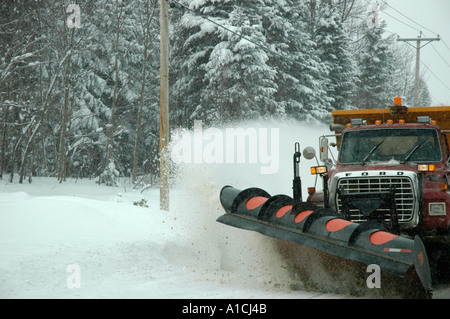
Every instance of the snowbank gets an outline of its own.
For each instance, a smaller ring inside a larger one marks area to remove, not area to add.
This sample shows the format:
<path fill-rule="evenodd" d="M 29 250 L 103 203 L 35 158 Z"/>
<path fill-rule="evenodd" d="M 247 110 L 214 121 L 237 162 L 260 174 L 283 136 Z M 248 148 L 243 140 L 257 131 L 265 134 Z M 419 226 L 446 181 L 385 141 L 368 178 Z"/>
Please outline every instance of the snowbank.
<path fill-rule="evenodd" d="M 292 290 L 292 281 L 283 262 L 273 247 L 270 238 L 225 226 L 214 221 L 223 213 L 218 198 L 220 188 L 227 183 L 242 188 L 256 185 L 273 193 L 291 193 L 293 143 L 303 138 L 288 126 L 280 130 L 280 169 L 275 175 L 261 175 L 257 167 L 246 164 L 191 164 L 178 166 L 171 190 L 170 212 L 159 211 L 159 190 L 155 188 L 140 193 L 124 181 L 123 187 L 109 187 L 96 184 L 94 180 L 69 180 L 61 185 L 54 178 L 35 178 L 31 184 L 10 183 L 4 180 L 0 184 L 0 298 L 339 298 L 343 296 Z M 310 128 L 299 128 L 300 132 L 308 130 L 308 144 L 314 146 L 317 141 Z M 302 164 L 306 183 L 315 183 L 307 173 L 310 163 Z"/>

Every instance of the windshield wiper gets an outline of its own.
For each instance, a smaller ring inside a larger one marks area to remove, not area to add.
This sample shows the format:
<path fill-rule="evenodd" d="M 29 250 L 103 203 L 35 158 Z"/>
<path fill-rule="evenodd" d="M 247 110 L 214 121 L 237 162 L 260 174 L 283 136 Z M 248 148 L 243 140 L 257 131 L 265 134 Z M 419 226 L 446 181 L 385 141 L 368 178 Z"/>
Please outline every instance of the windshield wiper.
<path fill-rule="evenodd" d="M 405 162 L 409 160 L 409 159 L 416 151 L 418 149 L 428 140 L 426 138 L 425 140 L 420 143 L 421 144 L 416 145 L 404 159 L 403 162 Z"/>
<path fill-rule="evenodd" d="M 381 141 L 371 149 L 367 155 L 363 158 L 362 163 L 364 164 L 369 158 L 378 148 L 385 140 L 384 138 L 382 141 Z"/>

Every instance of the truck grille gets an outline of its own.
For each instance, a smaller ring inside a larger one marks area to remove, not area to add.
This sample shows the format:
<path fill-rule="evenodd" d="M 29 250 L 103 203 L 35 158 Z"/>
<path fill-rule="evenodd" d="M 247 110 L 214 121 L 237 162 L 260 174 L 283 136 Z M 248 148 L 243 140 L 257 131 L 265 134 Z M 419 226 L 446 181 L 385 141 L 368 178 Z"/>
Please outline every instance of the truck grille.
<path fill-rule="evenodd" d="M 338 189 L 350 194 L 355 193 L 390 191 L 391 184 L 395 189 L 396 193 L 395 197 L 396 209 L 399 222 L 407 222 L 412 220 L 413 216 L 415 199 L 413 191 L 412 182 L 409 177 L 387 176 L 382 177 L 349 178 L 341 178 L 338 183 Z M 358 209 L 350 209 L 349 213 L 351 221 L 356 222 L 362 222 L 368 220 L 359 211 Z M 382 214 L 386 214 L 386 222 L 390 221 L 389 209 L 379 209 L 375 212 Z M 341 214 L 342 208 L 342 204 L 338 194 L 336 200 L 338 210 Z"/>

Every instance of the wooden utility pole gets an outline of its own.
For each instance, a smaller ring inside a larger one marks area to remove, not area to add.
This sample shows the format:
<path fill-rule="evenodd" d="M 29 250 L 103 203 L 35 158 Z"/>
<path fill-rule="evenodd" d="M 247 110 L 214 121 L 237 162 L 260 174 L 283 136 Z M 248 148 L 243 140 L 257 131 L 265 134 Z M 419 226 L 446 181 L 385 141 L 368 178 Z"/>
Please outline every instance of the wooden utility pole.
<path fill-rule="evenodd" d="M 169 211 L 169 173 L 170 175 L 168 146 L 169 138 L 169 37 L 168 14 L 168 4 L 167 0 L 160 0 L 160 209 L 162 210 Z"/>
<path fill-rule="evenodd" d="M 421 36 L 422 32 L 420 32 L 420 35 L 416 38 L 398 38 L 397 41 L 401 41 L 405 42 L 416 41 L 416 56 L 415 77 L 414 99 L 414 107 L 418 106 L 419 99 L 419 95 L 420 65 L 420 49 L 428 44 L 433 41 L 438 41 L 440 40 L 439 36 L 436 38 L 422 38 Z M 422 40 L 423 41 L 427 41 L 428 42 L 422 45 L 421 44 Z"/>

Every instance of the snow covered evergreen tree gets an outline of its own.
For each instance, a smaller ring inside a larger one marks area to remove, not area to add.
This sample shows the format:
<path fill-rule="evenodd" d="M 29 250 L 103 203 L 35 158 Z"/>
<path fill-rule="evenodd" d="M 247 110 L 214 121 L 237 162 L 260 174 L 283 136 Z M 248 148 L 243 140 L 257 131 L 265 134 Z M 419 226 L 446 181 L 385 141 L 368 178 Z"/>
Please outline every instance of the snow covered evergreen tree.
<path fill-rule="evenodd" d="M 90 174 L 97 176 L 107 170 L 112 160 L 117 170 L 123 174 L 128 174 L 132 168 L 136 127 L 137 110 L 141 96 L 141 75 L 144 47 L 141 41 L 142 37 L 142 31 L 138 21 L 140 12 L 136 9 L 139 0 L 128 0 L 115 3 L 104 1 L 104 5 L 96 4 L 90 8 L 83 8 L 88 12 L 96 12 L 90 18 L 86 17 L 83 21 L 83 27 L 77 30 L 80 49 L 76 51 L 77 77 L 73 84 L 75 92 L 73 122 L 71 128 L 73 133 L 72 148 L 76 144 L 77 152 L 73 158 L 90 170 Z M 152 114 L 150 119 L 146 113 L 152 110 L 146 107 L 144 117 L 149 121 L 149 125 L 155 131 L 157 117 Z M 114 149 L 114 158 L 107 158 L 107 151 L 110 147 Z M 149 102 L 149 92 L 142 97 L 152 105 L 156 100 Z M 89 158 L 90 163 L 84 162 Z M 108 139 L 108 134 L 113 144 Z"/>
<path fill-rule="evenodd" d="M 432 104 L 432 100 L 431 96 L 429 92 L 428 86 L 426 82 L 423 78 L 422 75 L 419 80 L 419 90 L 418 107 L 427 106 L 431 106 Z M 410 83 L 406 96 L 406 100 L 407 100 L 409 105 L 413 107 L 414 101 L 415 85 L 414 81 Z"/>
<path fill-rule="evenodd" d="M 294 118 L 302 120 L 323 120 L 328 118 L 331 106 L 325 90 L 324 81 L 325 69 L 316 51 L 316 43 L 312 40 L 308 30 L 307 8 L 305 2 L 299 0 L 289 1 L 277 1 L 265 0 L 266 6 L 263 10 L 264 25 L 268 44 L 276 54 L 272 54 L 270 63 L 277 71 L 276 83 L 278 88 L 276 98 L 280 108 L 284 109 L 286 114 Z"/>
<path fill-rule="evenodd" d="M 194 13 L 181 7 L 171 10 L 170 16 L 172 19 L 171 24 L 176 32 L 173 33 L 173 38 L 171 41 L 171 65 L 173 66 L 171 70 L 171 79 L 174 79 L 171 85 L 171 94 L 170 98 L 171 104 L 171 119 L 174 126 L 179 126 L 188 127 L 192 125 L 191 116 L 200 106 L 201 98 L 200 96 L 204 86 L 203 79 L 206 72 L 203 65 L 207 63 L 210 53 L 219 40 L 215 35 L 217 26 L 201 17 L 202 13 L 208 14 L 209 18 L 217 20 L 219 24 L 227 15 L 224 2 L 221 6 L 222 10 L 219 10 L 213 1 L 202 0 L 194 2 L 182 1 L 192 10 L 198 11 L 200 13 Z M 227 8 L 232 8 L 230 3 Z"/>
<path fill-rule="evenodd" d="M 419 83 L 419 89 L 420 87 L 419 94 L 419 106 L 431 106 L 432 104 L 432 100 L 431 95 L 429 91 L 428 86 L 425 80 L 421 79 Z"/>
<path fill-rule="evenodd" d="M 394 78 L 393 76 L 395 68 L 393 56 L 390 46 L 393 41 L 392 36 L 385 38 L 384 35 L 385 22 L 383 21 L 379 27 L 367 25 L 365 22 L 362 26 L 364 33 L 364 39 L 362 42 L 362 51 L 359 56 L 359 70 L 357 87 L 358 85 L 357 94 L 355 100 L 355 105 L 359 108 L 372 108 L 388 106 L 392 104 L 392 99 L 395 94 L 394 85 Z"/>
<path fill-rule="evenodd" d="M 186 11 L 176 24 L 179 31 L 175 38 L 174 63 L 179 66 L 177 80 L 174 85 L 176 94 L 173 99 L 176 103 L 175 117 L 182 118 L 184 122 L 193 118 L 199 118 L 208 121 L 239 119 L 243 117 L 259 117 L 284 111 L 278 108 L 274 96 L 277 88 L 274 82 L 276 71 L 267 64 L 269 57 L 264 47 L 266 42 L 262 27 L 262 21 L 259 11 L 261 5 L 260 1 L 214 1 L 206 0 L 191 3 L 190 8 L 199 12 L 198 14 Z M 220 28 L 217 24 L 229 29 Z M 176 98 L 181 95 L 182 101 Z M 216 24 L 208 20 L 213 20 Z"/>
<path fill-rule="evenodd" d="M 204 119 L 209 120 L 255 118 L 284 113 L 278 109 L 274 97 L 276 86 L 274 82 L 276 71 L 267 64 L 269 57 L 265 49 L 260 47 L 260 44 L 266 46 L 265 38 L 263 34 L 261 18 L 258 12 L 257 1 L 242 1 L 236 3 L 226 22 L 228 26 L 233 28 L 239 35 L 233 34 L 226 30 L 217 30 L 217 35 L 222 39 L 213 49 L 205 66 L 205 89 L 202 93 L 202 107 L 198 110 L 199 114 L 204 114 Z"/>
<path fill-rule="evenodd" d="M 410 100 L 409 93 L 411 86 L 414 86 L 415 76 L 414 67 L 415 57 L 415 53 L 403 42 L 393 42 L 391 45 L 393 56 L 393 79 L 394 95 L 402 97 L 404 102 L 411 106 L 413 103 L 413 99 Z"/>
<path fill-rule="evenodd" d="M 349 44 L 350 40 L 341 20 L 343 9 L 339 8 L 344 4 L 339 3 L 333 4 L 327 1 L 322 1 L 317 11 L 318 20 L 316 24 L 316 29 L 314 33 L 314 40 L 317 45 L 316 50 L 322 63 L 323 63 L 326 69 L 325 89 L 329 98 L 331 98 L 332 109 L 344 109 L 352 106 L 353 98 L 356 87 L 356 67 L 352 53 L 349 48 Z"/>
<path fill-rule="evenodd" d="M 36 2 L 6 0 L 1 2 L 0 9 L 1 30 L 0 35 L 0 130 L 1 141 L 0 156 L 0 177 L 6 172 L 10 173 L 10 182 L 18 172 L 20 176 L 19 181 L 22 182 L 26 174 L 39 172 L 40 168 L 35 163 L 42 159 L 39 152 L 40 144 L 35 142 L 45 138 L 42 131 L 43 123 L 47 117 L 55 81 L 44 81 L 46 60 L 44 56 L 48 53 L 44 25 L 49 16 L 45 10 L 46 6 Z M 52 59 L 59 59 L 56 55 Z"/>
<path fill-rule="evenodd" d="M 104 177 L 110 184 L 118 175 L 157 173 L 159 116 L 159 0 L 119 0 L 79 1 L 82 27 L 70 30 L 67 25 L 67 8 L 73 1 L 41 1 L 5 0 L 0 3 L 0 43 L 0 177 L 10 174 L 11 178 L 20 173 L 20 181 L 32 175 L 85 177 Z M 286 115 L 301 120 L 317 119 L 329 122 L 330 110 L 348 107 L 352 95 L 355 107 L 376 107 L 391 105 L 393 96 L 403 96 L 411 105 L 414 79 L 411 69 L 412 56 L 408 55 L 384 35 L 384 26 L 369 28 L 363 15 L 366 5 L 362 0 L 181 0 L 190 10 L 179 6 L 170 9 L 171 24 L 170 115 L 171 127 L 190 127 L 195 120 L 218 121 Z M 431 105 L 426 83 L 421 82 L 421 105 Z M 155 15 L 152 24 L 143 28 L 151 11 Z M 353 80 L 353 63 L 357 63 L 357 82 Z M 349 48 L 349 37 L 353 42 Z"/>

